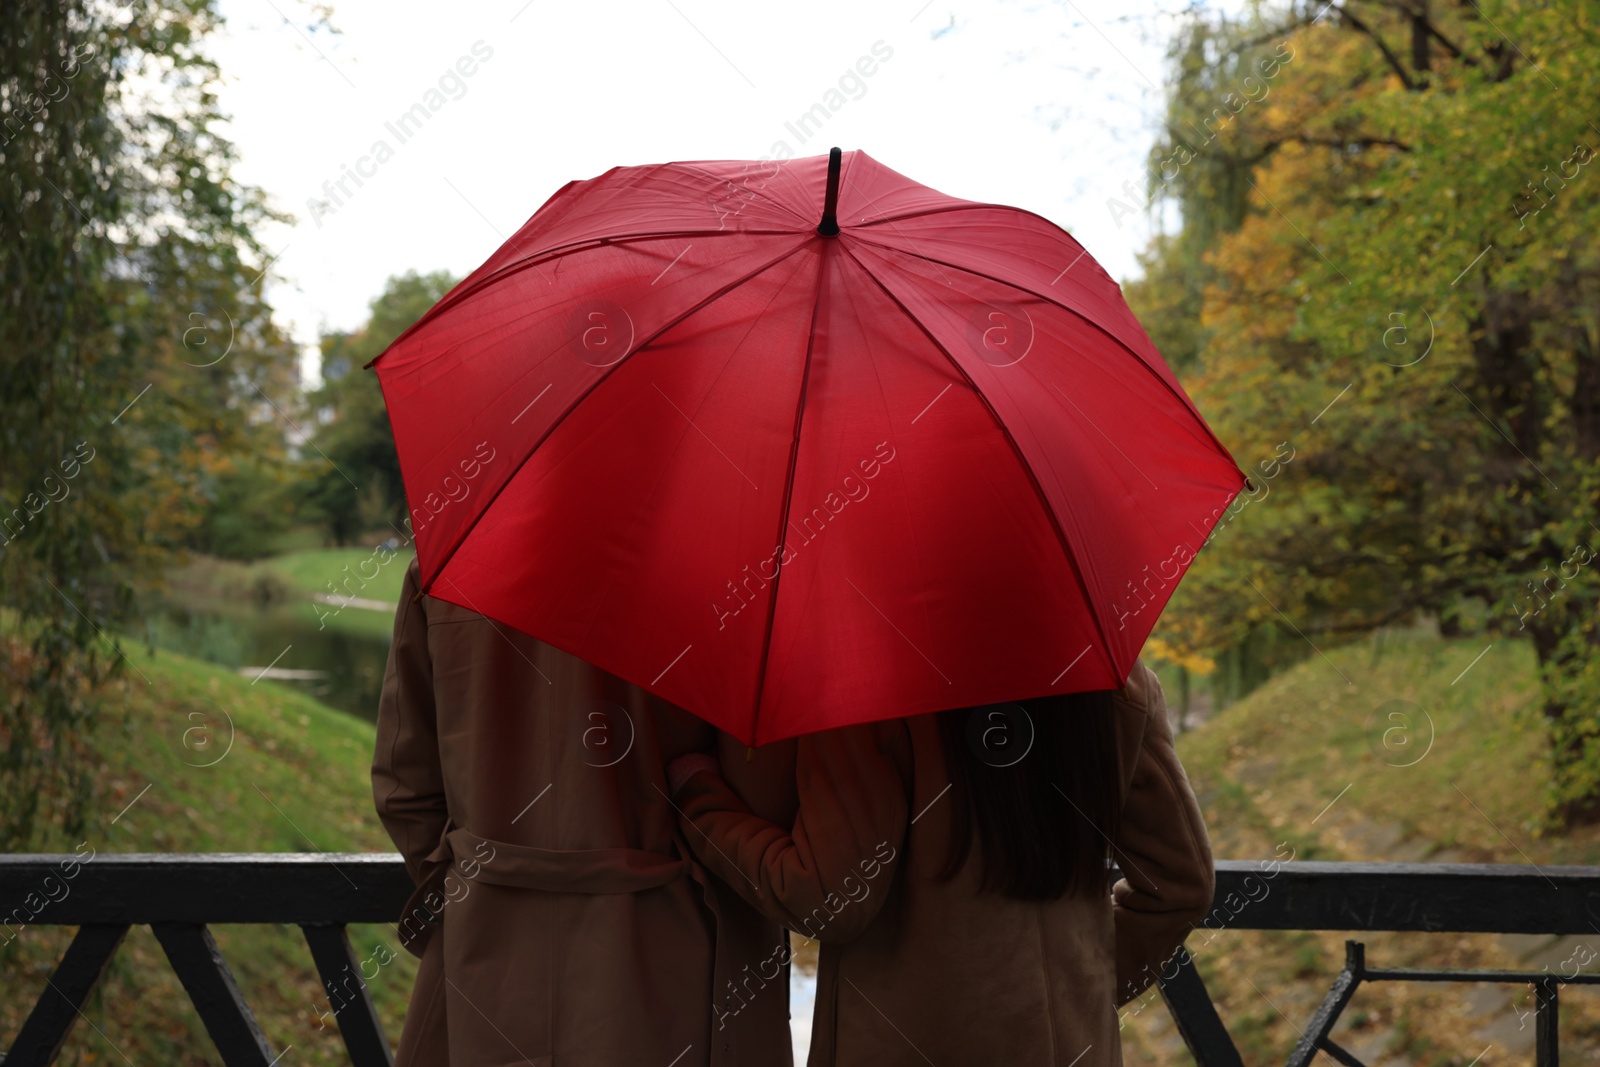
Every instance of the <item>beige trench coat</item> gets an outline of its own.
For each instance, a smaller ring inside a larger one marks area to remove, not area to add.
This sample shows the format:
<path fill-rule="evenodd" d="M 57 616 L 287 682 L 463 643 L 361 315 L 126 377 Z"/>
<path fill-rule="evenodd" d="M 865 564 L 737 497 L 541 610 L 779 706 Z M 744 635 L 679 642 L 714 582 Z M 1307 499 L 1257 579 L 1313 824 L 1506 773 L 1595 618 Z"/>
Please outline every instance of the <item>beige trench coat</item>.
<path fill-rule="evenodd" d="M 422 960 L 397 1053 L 397 1067 L 532 1065 L 554 1067 L 781 1065 L 791 1063 L 786 973 L 769 962 L 788 936 L 706 873 L 685 845 L 663 775 L 666 760 L 718 744 L 716 731 L 687 713 L 576 658 L 452 603 L 418 595 L 417 565 L 413 559 L 406 576 L 381 697 L 372 779 L 376 808 L 418 887 L 399 924 L 401 941 Z M 794 815 L 793 745 L 759 749 L 752 761 L 740 745 L 721 762 L 749 804 L 783 820 Z M 762 995 L 735 1016 L 714 1014 L 715 991 L 765 963 L 772 977 Z"/>
<path fill-rule="evenodd" d="M 774 919 L 822 943 L 810 1067 L 1033 1065 L 1100 1067 L 1122 1063 L 1117 1008 L 1145 989 L 1210 905 L 1214 888 L 1212 854 L 1200 810 L 1176 754 L 1159 683 L 1141 662 L 1115 702 L 1124 804 L 1115 855 L 1126 875 L 1104 898 L 1071 897 L 1045 903 L 978 894 L 978 849 L 952 882 L 940 882 L 952 807 L 940 730 L 931 715 L 802 737 L 798 750 L 799 812 L 791 830 L 754 814 L 716 773 L 694 772 L 676 792 L 694 844 L 710 868 Z"/>

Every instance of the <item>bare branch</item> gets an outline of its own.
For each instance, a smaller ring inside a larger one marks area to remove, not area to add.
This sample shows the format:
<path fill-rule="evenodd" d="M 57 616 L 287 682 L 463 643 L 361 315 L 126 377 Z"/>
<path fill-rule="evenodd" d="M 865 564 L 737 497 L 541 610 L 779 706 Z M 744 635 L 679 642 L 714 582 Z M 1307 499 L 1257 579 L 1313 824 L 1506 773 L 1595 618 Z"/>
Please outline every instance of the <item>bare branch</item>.
<path fill-rule="evenodd" d="M 1379 34 L 1351 12 L 1348 7 L 1341 7 L 1337 9 L 1342 21 L 1371 38 L 1375 43 L 1391 68 L 1397 75 L 1407 90 L 1418 91 L 1422 87 L 1413 81 L 1401 62 Z"/>
<path fill-rule="evenodd" d="M 1286 143 L 1295 143 L 1340 148 L 1347 148 L 1352 146 L 1369 147 L 1389 147 L 1404 152 L 1412 151 L 1408 144 L 1390 138 L 1373 136 L 1331 137 L 1318 137 L 1300 134 L 1282 135 L 1267 144 L 1272 147 Z"/>

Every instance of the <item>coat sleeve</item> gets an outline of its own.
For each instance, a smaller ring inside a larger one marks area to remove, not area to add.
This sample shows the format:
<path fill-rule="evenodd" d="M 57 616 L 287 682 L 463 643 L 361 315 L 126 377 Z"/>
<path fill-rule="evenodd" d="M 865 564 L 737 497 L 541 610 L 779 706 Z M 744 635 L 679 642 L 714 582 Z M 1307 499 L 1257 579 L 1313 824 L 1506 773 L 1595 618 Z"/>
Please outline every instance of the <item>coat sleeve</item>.
<path fill-rule="evenodd" d="M 414 882 L 420 885 L 432 873 L 423 860 L 438 845 L 448 819 L 437 731 L 436 714 L 425 605 L 418 597 L 418 565 L 413 558 L 405 576 L 380 697 L 372 775 L 373 794 L 377 813 L 404 859 Z"/>
<path fill-rule="evenodd" d="M 723 778 L 751 812 L 781 826 L 793 826 L 798 809 L 796 775 L 798 743 L 795 739 L 775 742 L 752 749 L 719 730 L 716 757 Z"/>
<path fill-rule="evenodd" d="M 1124 875 L 1113 888 L 1118 1007 L 1134 998 L 1156 978 L 1192 928 L 1210 907 L 1214 890 L 1214 871 L 1211 847 L 1199 806 L 1176 752 L 1159 681 L 1142 662 L 1136 665 L 1127 687 L 1130 702 L 1144 709 L 1146 719 L 1123 808 L 1114 854 Z"/>
<path fill-rule="evenodd" d="M 703 863 L 772 921 L 823 941 L 840 942 L 855 938 L 873 920 L 887 895 L 902 854 L 908 824 L 909 740 L 901 723 L 842 728 L 801 738 L 795 755 L 798 808 L 791 830 L 753 814 L 721 776 L 706 769 L 693 774 L 677 793 L 685 835 Z"/>

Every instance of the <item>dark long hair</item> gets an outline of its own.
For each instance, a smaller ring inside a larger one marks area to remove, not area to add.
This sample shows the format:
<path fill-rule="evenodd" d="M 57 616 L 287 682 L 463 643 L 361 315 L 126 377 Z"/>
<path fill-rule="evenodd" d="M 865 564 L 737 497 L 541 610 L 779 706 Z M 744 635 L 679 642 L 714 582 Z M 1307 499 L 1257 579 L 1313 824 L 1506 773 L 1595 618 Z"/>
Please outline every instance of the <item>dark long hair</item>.
<path fill-rule="evenodd" d="M 948 881 L 960 871 L 977 839 L 982 863 L 982 889 L 1018 899 L 1051 900 L 1070 894 L 1097 895 L 1108 891 L 1106 862 L 1118 831 L 1121 802 L 1113 690 L 1047 696 L 1008 704 L 956 709 L 939 713 L 954 806 L 947 861 L 939 877 Z"/>

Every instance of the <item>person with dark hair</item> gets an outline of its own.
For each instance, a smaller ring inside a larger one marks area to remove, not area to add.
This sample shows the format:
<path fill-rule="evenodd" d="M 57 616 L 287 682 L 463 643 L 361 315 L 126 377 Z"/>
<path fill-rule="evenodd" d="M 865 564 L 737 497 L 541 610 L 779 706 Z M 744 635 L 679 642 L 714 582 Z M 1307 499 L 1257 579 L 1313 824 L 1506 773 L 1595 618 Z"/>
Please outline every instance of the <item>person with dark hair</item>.
<path fill-rule="evenodd" d="M 667 768 L 689 841 L 706 866 L 774 921 L 821 942 L 810 1067 L 1004 1064 L 1097 1067 L 1122 1063 L 1117 1008 L 1145 990 L 1210 906 L 1215 884 L 1210 844 L 1196 799 L 1177 756 L 1159 682 L 1140 661 L 1122 690 L 1060 695 L 832 730 L 800 738 L 795 770 L 800 805 L 791 827 L 752 814 L 704 754 L 679 756 Z M 1107 860 L 1116 861 L 1123 876 L 1111 886 Z"/>

